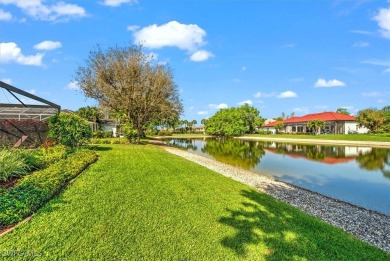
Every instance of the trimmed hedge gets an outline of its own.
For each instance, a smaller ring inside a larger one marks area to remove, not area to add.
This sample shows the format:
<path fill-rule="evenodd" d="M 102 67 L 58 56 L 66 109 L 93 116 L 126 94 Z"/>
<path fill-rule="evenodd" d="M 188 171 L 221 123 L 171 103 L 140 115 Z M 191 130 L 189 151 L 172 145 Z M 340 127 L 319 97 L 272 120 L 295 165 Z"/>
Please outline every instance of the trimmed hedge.
<path fill-rule="evenodd" d="M 97 160 L 97 155 L 92 151 L 79 151 L 70 155 L 65 159 L 59 161 L 42 170 L 37 171 L 30 175 L 26 176 L 13 188 L 5 190 L 0 190 L 0 226 L 6 226 L 17 222 L 30 215 L 45 204 L 49 200 L 58 193 L 68 182 L 79 174 L 88 166 Z"/>

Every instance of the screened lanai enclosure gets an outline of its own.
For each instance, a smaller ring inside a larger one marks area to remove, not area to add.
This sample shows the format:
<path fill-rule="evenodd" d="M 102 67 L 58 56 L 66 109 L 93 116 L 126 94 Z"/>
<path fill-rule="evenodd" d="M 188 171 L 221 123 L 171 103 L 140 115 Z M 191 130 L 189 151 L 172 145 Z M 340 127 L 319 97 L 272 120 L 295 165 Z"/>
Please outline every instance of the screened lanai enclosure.
<path fill-rule="evenodd" d="M 60 106 L 28 92 L 22 90 L 4 82 L 0 81 L 0 146 L 10 146 L 17 147 L 21 146 L 28 147 L 36 147 L 45 142 L 48 131 L 48 126 L 45 121 L 51 116 L 60 112 Z"/>

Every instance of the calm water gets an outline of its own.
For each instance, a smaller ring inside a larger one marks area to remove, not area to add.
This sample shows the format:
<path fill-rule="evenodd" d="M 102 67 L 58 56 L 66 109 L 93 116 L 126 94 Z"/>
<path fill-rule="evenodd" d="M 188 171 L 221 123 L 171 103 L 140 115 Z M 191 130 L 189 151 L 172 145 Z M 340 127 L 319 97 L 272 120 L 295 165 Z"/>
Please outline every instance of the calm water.
<path fill-rule="evenodd" d="M 167 143 L 207 157 L 213 158 L 219 161 L 267 175 L 283 181 L 292 184 L 344 201 L 385 214 L 390 216 L 390 149 L 352 146 L 308 145 L 259 141 L 246 141 L 234 139 L 168 139 Z"/>

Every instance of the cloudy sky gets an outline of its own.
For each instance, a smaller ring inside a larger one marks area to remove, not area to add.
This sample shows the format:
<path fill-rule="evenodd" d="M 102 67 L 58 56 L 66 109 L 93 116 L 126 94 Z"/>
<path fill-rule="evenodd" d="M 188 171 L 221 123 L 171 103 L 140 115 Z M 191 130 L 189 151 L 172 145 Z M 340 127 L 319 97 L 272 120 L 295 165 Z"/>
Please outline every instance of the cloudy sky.
<path fill-rule="evenodd" d="M 172 0 L 168 1 L 118 0 L 59 1 L 29 0 L 0 0 L 0 80 L 73 110 L 86 105 L 96 105 L 95 101 L 86 99 L 73 79 L 76 70 L 98 44 L 103 48 L 143 43 L 146 51 L 162 63 L 168 63 L 173 70 L 185 110 L 182 119 L 199 120 L 212 116 L 218 109 L 236 106 L 247 102 L 259 109 L 263 117 L 269 118 L 293 112 L 297 115 L 326 111 L 333 111 L 343 106 L 353 113 L 368 107 L 380 108 L 390 104 L 390 1 L 369 0 L 299 1 L 194 1 Z M 0 89 L 0 102 L 14 102 L 13 97 Z"/>

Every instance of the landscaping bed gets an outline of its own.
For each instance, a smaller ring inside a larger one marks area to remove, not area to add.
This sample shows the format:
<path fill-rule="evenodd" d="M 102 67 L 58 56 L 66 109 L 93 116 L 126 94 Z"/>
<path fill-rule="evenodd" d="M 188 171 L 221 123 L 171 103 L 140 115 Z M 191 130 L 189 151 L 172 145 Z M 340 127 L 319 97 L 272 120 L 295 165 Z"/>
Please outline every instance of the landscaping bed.
<path fill-rule="evenodd" d="M 45 204 L 51 198 L 59 192 L 68 182 L 79 174 L 90 164 L 97 160 L 97 155 L 93 151 L 83 150 L 77 151 L 68 155 L 65 147 L 59 147 L 41 151 L 42 157 L 37 157 L 35 161 L 39 170 L 33 171 L 31 174 L 25 173 L 17 179 L 13 177 L 7 182 L 3 182 L 3 186 L 0 189 L 0 231 L 30 215 Z"/>

